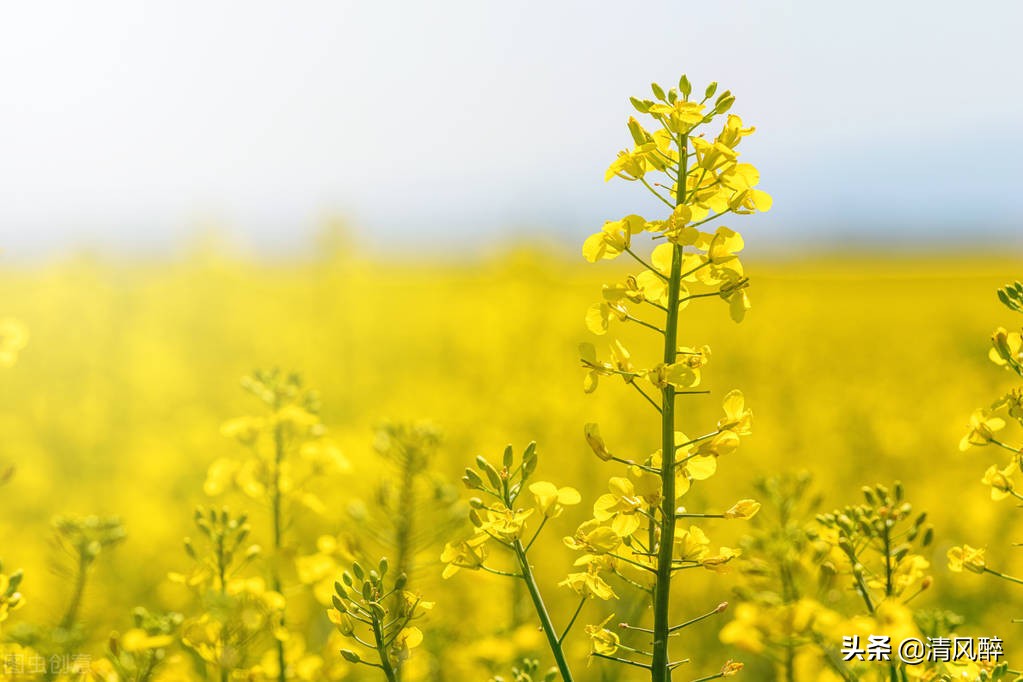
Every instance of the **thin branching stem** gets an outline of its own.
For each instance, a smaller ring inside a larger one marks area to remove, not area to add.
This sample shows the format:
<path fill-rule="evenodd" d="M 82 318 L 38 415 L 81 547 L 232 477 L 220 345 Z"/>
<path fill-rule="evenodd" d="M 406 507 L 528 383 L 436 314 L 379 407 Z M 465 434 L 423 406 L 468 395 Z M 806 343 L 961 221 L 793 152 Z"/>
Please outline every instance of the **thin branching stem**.
<path fill-rule="evenodd" d="M 513 547 L 522 574 L 522 578 L 527 587 L 530 597 L 558 669 L 564 682 L 573 682 L 573 677 L 562 648 L 560 638 L 556 631 L 535 579 L 524 548 L 520 541 L 516 540 Z"/>

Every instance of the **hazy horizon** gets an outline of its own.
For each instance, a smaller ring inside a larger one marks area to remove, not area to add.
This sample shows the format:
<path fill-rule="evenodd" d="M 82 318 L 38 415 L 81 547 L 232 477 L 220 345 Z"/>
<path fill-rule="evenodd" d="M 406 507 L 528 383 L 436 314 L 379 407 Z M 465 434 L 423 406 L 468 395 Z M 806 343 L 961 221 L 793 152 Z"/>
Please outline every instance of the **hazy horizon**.
<path fill-rule="evenodd" d="M 302 252 L 326 215 L 342 217 L 367 249 L 411 253 L 462 249 L 473 252 L 539 235 L 559 244 L 575 244 L 607 219 L 659 208 L 634 184 L 602 181 L 604 168 L 627 141 L 628 95 L 645 95 L 652 79 L 671 85 L 684 70 L 699 88 L 714 78 L 738 95 L 734 111 L 759 130 L 742 145 L 743 159 L 757 164 L 776 207 L 768 214 L 740 221 L 760 251 L 855 246 L 940 248 L 954 244 L 1017 248 L 1023 245 L 1023 208 L 1016 198 L 1023 148 L 1023 95 L 1015 84 L 1023 51 L 1016 35 L 1023 13 L 1020 3 L 993 2 L 969 13 L 953 2 L 859 3 L 855 7 L 807 2 L 755 5 L 727 2 L 695 7 L 660 1 L 637 9 L 578 2 L 501 4 L 451 0 L 430 4 L 327 2 L 302 3 L 99 2 L 86 5 L 63 0 L 7 6 L 0 11 L 0 57 L 9 104 L 0 114 L 0 240 L 5 260 L 38 259 L 84 249 L 147 254 L 172 252 L 209 224 L 260 254 Z"/>

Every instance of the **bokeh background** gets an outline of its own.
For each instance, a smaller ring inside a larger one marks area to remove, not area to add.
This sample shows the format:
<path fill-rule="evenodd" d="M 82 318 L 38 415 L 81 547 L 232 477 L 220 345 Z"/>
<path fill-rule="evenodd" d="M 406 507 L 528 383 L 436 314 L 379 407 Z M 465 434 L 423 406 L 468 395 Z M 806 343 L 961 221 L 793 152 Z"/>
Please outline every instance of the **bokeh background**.
<path fill-rule="evenodd" d="M 1009 322 L 994 289 L 1023 275 L 1023 208 L 1018 200 L 1023 140 L 1019 3 L 737 3 L 348 3 L 185 3 L 26 2 L 0 9 L 0 247 L 0 314 L 24 321 L 31 342 L 0 383 L 0 463 L 17 471 L 2 493 L 2 558 L 28 572 L 21 620 L 52 621 L 68 588 L 50 571 L 49 520 L 56 514 L 120 514 L 130 535 L 113 559 L 98 568 L 83 611 L 97 648 L 135 605 L 187 608 L 165 576 L 188 562 L 180 547 L 210 462 L 236 448 L 218 433 L 221 422 L 252 409 L 237 380 L 256 366 L 294 368 L 323 393 L 324 417 L 352 466 L 329 490 L 319 533 L 348 533 L 347 508 L 387 474 L 372 453 L 373 427 L 384 420 L 433 420 L 446 434 L 435 469 L 453 482 L 475 455 L 539 440 L 543 475 L 595 497 L 615 470 L 596 465 L 581 436 L 584 422 L 599 421 L 607 438 L 640 455 L 656 448 L 657 425 L 634 395 L 614 385 L 584 396 L 575 348 L 586 339 L 583 312 L 622 268 L 582 262 L 578 245 L 605 221 L 634 211 L 656 218 L 660 209 L 632 183 L 603 183 L 604 168 L 627 143 L 628 97 L 687 72 L 698 88 L 714 79 L 737 94 L 736 112 L 758 129 L 741 147 L 775 200 L 772 212 L 733 221 L 745 235 L 754 309 L 740 327 L 715 305 L 686 316 L 683 340 L 715 349 L 706 382 L 717 394 L 741 386 L 757 416 L 757 432 L 697 498 L 714 507 L 750 495 L 754 478 L 784 471 L 810 470 L 828 509 L 859 501 L 861 485 L 900 479 L 937 528 L 929 604 L 959 611 L 971 633 L 1001 637 L 1015 651 L 1023 598 L 1001 583 L 946 571 L 943 554 L 954 544 L 988 545 L 1008 571 L 1021 562 L 1008 546 L 1019 530 L 1011 501 L 992 503 L 980 478 L 994 453 L 956 451 L 971 412 L 1011 384 L 986 358 L 991 329 Z M 470 680 L 539 644 L 502 630 L 506 611 L 491 579 L 465 574 L 443 585 L 431 565 L 424 550 L 422 586 L 437 601 L 450 656 Z M 562 521 L 541 564 L 551 590 L 571 562 L 556 536 L 570 533 L 586 510 Z M 686 429 L 717 419 L 718 400 L 693 401 Z M 693 590 L 728 597 L 734 577 L 694 580 Z M 711 629 L 695 641 L 713 656 L 729 654 Z M 574 599 L 564 594 L 553 601 L 563 613 Z"/>

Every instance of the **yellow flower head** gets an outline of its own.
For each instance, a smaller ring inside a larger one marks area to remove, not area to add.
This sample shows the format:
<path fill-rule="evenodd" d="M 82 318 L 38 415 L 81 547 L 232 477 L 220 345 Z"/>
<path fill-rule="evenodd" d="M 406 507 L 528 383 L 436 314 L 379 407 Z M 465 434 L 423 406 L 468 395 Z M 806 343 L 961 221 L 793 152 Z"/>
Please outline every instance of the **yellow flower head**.
<path fill-rule="evenodd" d="M 565 507 L 581 503 L 581 496 L 576 489 L 569 487 L 559 488 L 551 482 L 541 481 L 530 484 L 529 489 L 534 496 L 536 510 L 546 518 L 554 518 L 561 515 Z"/>
<path fill-rule="evenodd" d="M 977 573 L 984 573 L 986 569 L 985 554 L 984 549 L 979 549 L 966 545 L 953 547 L 947 551 L 947 555 L 949 571 L 957 572 L 961 572 L 965 569 Z"/>
<path fill-rule="evenodd" d="M 584 427 L 584 435 L 588 445 L 599 458 L 605 461 L 609 461 L 613 456 L 608 450 L 599 430 L 599 425 L 595 423 L 587 423 Z"/>
<path fill-rule="evenodd" d="M 616 653 L 620 645 L 620 639 L 618 635 L 606 628 L 607 623 L 613 619 L 614 614 L 612 614 L 599 625 L 586 625 L 585 630 L 590 639 L 591 645 L 591 653 L 606 656 L 611 656 Z"/>
<path fill-rule="evenodd" d="M 719 552 L 713 555 L 705 556 L 699 561 L 700 565 L 709 570 L 719 573 L 727 573 L 730 568 L 729 564 L 731 560 L 741 555 L 741 550 L 727 547 L 720 547 Z"/>
<path fill-rule="evenodd" d="M 999 470 L 997 466 L 993 465 L 986 470 L 983 478 L 982 483 L 991 487 L 991 498 L 996 501 L 1006 498 L 1014 493 L 1014 484 L 1013 477 L 1020 472 L 1017 461 L 1014 457 L 1012 462 L 1003 469 Z"/>
<path fill-rule="evenodd" d="M 584 242 L 582 252 L 584 257 L 591 263 L 604 259 L 613 259 L 630 247 L 632 235 L 638 234 L 645 229 L 647 222 L 643 217 L 636 215 L 630 215 L 620 220 L 606 222 L 601 231 L 591 236 Z"/>
<path fill-rule="evenodd" d="M 694 127 L 703 121 L 705 105 L 680 99 L 673 104 L 655 104 L 649 108 L 649 113 L 660 119 L 667 129 L 676 134 L 687 133 Z"/>
<path fill-rule="evenodd" d="M 1023 365 L 1023 335 L 1019 332 L 1009 332 L 1003 328 L 997 328 L 992 337 L 992 348 L 989 353 L 990 359 L 997 365 L 1005 367 Z"/>
<path fill-rule="evenodd" d="M 710 540 L 702 530 L 696 526 L 691 526 L 688 530 L 677 533 L 675 537 L 675 555 L 678 560 L 683 561 L 698 562 L 708 555 L 709 550 Z"/>
<path fill-rule="evenodd" d="M 974 411 L 970 419 L 970 429 L 960 442 L 959 449 L 964 452 L 971 446 L 984 446 L 990 443 L 994 438 L 994 433 L 1005 427 L 1005 420 L 991 415 L 990 410 L 981 408 Z"/>
<path fill-rule="evenodd" d="M 724 397 L 723 408 L 726 416 L 718 421 L 718 429 L 730 431 L 740 436 L 752 435 L 752 411 L 746 408 L 743 394 L 738 390 L 732 390 Z"/>
<path fill-rule="evenodd" d="M 626 537 L 632 535 L 641 525 L 639 510 L 643 507 L 644 500 L 636 494 L 634 484 L 630 479 L 622 477 L 612 477 L 609 481 L 608 487 L 610 492 L 599 497 L 594 504 L 593 509 L 594 519 L 602 523 L 610 521 L 612 530 L 620 537 Z"/>
<path fill-rule="evenodd" d="M 564 538 L 565 545 L 574 550 L 581 550 L 600 555 L 610 553 L 622 544 L 621 536 L 611 528 L 594 519 L 585 522 L 579 526 L 574 536 Z"/>
<path fill-rule="evenodd" d="M 729 519 L 749 519 L 757 514 L 761 507 L 760 503 L 751 499 L 742 499 L 737 502 L 728 510 L 724 514 L 724 518 Z"/>
<path fill-rule="evenodd" d="M 447 543 L 440 557 L 445 566 L 442 575 L 443 579 L 448 579 L 462 568 L 477 570 L 482 566 L 488 555 L 486 544 L 490 537 L 483 533 L 478 533 L 472 537 L 456 544 Z"/>
<path fill-rule="evenodd" d="M 504 540 L 511 541 L 518 539 L 521 535 L 525 527 L 525 522 L 532 514 L 534 510 L 511 509 L 500 503 L 495 503 L 487 508 L 485 520 L 480 528 L 488 533 Z"/>
<path fill-rule="evenodd" d="M 737 675 L 744 667 L 744 663 L 728 660 L 721 670 L 721 673 L 724 677 Z"/>
<path fill-rule="evenodd" d="M 610 585 L 600 576 L 595 563 L 589 563 L 585 572 L 569 573 L 565 580 L 560 582 L 559 586 L 568 587 L 577 594 L 584 597 L 593 597 L 604 600 L 616 599 L 617 596 Z"/>
<path fill-rule="evenodd" d="M 740 117 L 733 114 L 729 114 L 721 132 L 716 138 L 718 142 L 734 149 L 738 145 L 742 138 L 755 132 L 755 127 L 743 128 L 743 123 Z"/>

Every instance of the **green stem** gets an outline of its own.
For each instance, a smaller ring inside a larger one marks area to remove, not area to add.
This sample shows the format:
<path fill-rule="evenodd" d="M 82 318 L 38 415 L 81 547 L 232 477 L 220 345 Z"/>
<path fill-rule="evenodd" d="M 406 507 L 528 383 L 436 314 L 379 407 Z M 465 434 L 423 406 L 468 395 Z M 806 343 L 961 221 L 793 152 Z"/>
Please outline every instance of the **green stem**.
<path fill-rule="evenodd" d="M 379 619 L 374 615 L 372 626 L 376 648 L 380 659 L 380 667 L 384 672 L 388 682 L 398 682 L 398 676 L 387 654 L 387 646 L 385 642 L 384 634 Z"/>
<path fill-rule="evenodd" d="M 693 682 L 707 682 L 710 680 L 721 678 L 724 676 L 724 673 L 718 673 L 711 675 L 702 677 L 692 681 Z"/>
<path fill-rule="evenodd" d="M 642 265 L 648 270 L 653 273 L 662 280 L 667 281 L 667 277 L 666 276 L 644 260 L 628 247 L 626 247 L 625 252 L 629 254 L 632 258 Z"/>
<path fill-rule="evenodd" d="M 217 563 L 218 569 L 219 587 L 221 595 L 226 595 L 226 567 L 224 559 L 224 551 L 223 534 L 218 535 L 217 552 Z M 229 670 L 220 664 L 220 682 L 229 682 Z"/>
<path fill-rule="evenodd" d="M 562 678 L 563 682 L 573 682 L 573 677 L 562 648 L 560 638 L 554 627 L 553 623 L 543 600 L 521 541 L 515 540 L 513 547 L 525 583 L 550 649 Z"/>
<path fill-rule="evenodd" d="M 1001 572 L 985 567 L 983 571 L 1011 582 L 1019 584 L 1023 584 L 1023 580 Z"/>
<path fill-rule="evenodd" d="M 71 629 L 75 622 L 83 597 L 87 579 L 88 563 L 82 551 L 79 558 L 73 591 L 66 611 L 60 623 L 60 627 L 66 630 Z"/>
<path fill-rule="evenodd" d="M 541 521 L 534 534 L 526 545 L 524 549 L 525 552 L 528 552 L 539 536 L 548 520 L 547 515 Z"/>
<path fill-rule="evenodd" d="M 633 381 L 634 382 L 629 382 L 633 387 L 635 389 L 639 392 L 641 396 L 659 412 L 661 411 L 661 407 L 637 384 Z"/>
<path fill-rule="evenodd" d="M 642 177 L 638 178 L 646 188 L 656 197 L 661 201 L 670 207 L 674 208 L 670 202 L 663 196 L 658 192 Z"/>
<path fill-rule="evenodd" d="M 415 459 L 413 453 L 407 453 L 401 464 L 401 473 L 402 477 L 399 496 L 395 532 L 396 568 L 396 575 L 409 575 L 411 571 L 412 555 L 412 539 L 414 532 L 414 516 L 416 507 L 415 490 Z"/>
<path fill-rule="evenodd" d="M 568 624 L 557 641 L 561 644 L 567 636 L 574 625 L 581 611 L 588 598 L 584 596 L 581 600 Z"/>
<path fill-rule="evenodd" d="M 654 612 L 653 645 L 651 665 L 651 682 L 670 682 L 669 636 L 670 632 L 669 613 L 676 515 L 675 472 L 675 389 L 670 383 L 663 387 L 661 413 L 661 516 L 653 608 Z M 679 303 L 681 286 L 682 248 L 677 244 L 673 244 L 671 271 L 668 280 L 668 301 L 665 326 L 663 362 L 668 366 L 676 362 Z M 687 137 L 683 134 L 679 139 L 680 161 L 680 179 L 676 186 L 676 205 L 682 205 L 685 200 L 685 179 L 687 175 Z"/>

